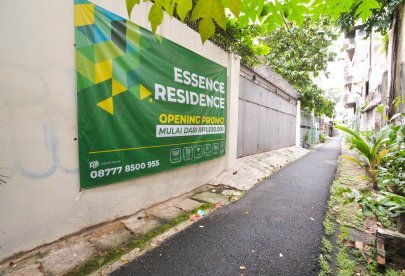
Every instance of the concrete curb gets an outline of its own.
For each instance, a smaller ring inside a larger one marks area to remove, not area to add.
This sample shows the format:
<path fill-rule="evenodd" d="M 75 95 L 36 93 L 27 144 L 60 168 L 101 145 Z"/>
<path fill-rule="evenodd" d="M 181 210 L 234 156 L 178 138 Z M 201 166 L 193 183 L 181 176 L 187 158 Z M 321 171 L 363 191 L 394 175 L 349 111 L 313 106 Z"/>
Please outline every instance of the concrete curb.
<path fill-rule="evenodd" d="M 123 264 L 136 258 L 158 245 L 164 240 L 185 229 L 195 222 L 187 218 L 162 234 L 152 237 L 143 248 L 135 248 L 123 254 L 119 260 L 111 262 L 103 263 L 103 255 L 118 248 L 122 247 L 133 240 L 140 239 L 176 219 L 187 216 L 204 204 L 210 204 L 214 207 L 204 211 L 208 214 L 223 205 L 229 204 L 243 197 L 243 192 L 249 189 L 262 180 L 293 161 L 300 158 L 310 151 L 296 146 L 239 158 L 234 166 L 229 170 L 223 172 L 207 184 L 181 196 L 167 200 L 143 210 L 138 211 L 132 215 L 91 227 L 65 237 L 52 243 L 40 246 L 30 251 L 19 253 L 0 262 L 0 275 L 60 275 L 78 272 L 89 261 L 99 257 L 101 261 L 99 267 L 90 275 L 104 275 L 113 271 Z"/>

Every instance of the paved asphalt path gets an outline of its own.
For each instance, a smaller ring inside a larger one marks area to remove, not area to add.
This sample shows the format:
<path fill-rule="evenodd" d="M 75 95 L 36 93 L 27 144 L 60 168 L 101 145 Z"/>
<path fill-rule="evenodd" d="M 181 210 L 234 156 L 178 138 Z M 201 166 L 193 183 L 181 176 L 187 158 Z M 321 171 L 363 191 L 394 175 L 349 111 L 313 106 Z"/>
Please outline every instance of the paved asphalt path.
<path fill-rule="evenodd" d="M 337 160 L 340 150 L 340 143 L 336 138 L 312 152 L 285 167 L 247 192 L 243 198 L 235 203 L 219 209 L 207 217 L 200 220 L 187 229 L 179 233 L 166 241 L 160 246 L 115 271 L 112 275 L 265 275 L 318 275 L 319 268 L 318 261 L 321 239 L 324 233 L 322 223 L 326 210 L 326 203 L 329 193 L 329 187 L 333 180 L 337 166 Z M 240 266 L 246 266 L 245 270 L 240 270 Z"/>

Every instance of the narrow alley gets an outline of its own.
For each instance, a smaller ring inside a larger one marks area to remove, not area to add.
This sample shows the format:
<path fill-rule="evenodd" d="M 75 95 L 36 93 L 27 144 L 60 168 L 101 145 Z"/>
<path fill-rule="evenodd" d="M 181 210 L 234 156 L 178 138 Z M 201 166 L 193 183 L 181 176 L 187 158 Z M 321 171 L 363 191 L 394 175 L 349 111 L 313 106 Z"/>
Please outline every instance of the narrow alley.
<path fill-rule="evenodd" d="M 247 192 L 243 198 L 235 203 L 220 209 L 216 212 L 194 224 L 189 228 L 170 239 L 166 241 L 160 246 L 134 261 L 115 271 L 112 275 L 238 275 L 238 273 L 246 275 L 316 275 L 319 270 L 318 259 L 320 252 L 320 244 L 323 233 L 322 221 L 326 210 L 326 203 L 329 193 L 329 187 L 333 180 L 335 175 L 340 148 L 340 141 L 336 138 L 282 169 Z"/>

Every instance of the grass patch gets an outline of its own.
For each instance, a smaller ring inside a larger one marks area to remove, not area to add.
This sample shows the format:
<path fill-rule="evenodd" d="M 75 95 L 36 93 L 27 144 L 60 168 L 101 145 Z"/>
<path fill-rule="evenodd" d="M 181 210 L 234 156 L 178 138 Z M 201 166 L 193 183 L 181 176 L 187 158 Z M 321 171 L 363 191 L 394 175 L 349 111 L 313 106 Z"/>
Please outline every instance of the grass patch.
<path fill-rule="evenodd" d="M 352 259 L 348 253 L 348 249 L 346 247 L 342 247 L 339 252 L 337 256 L 337 263 L 339 270 L 339 275 L 355 275 L 356 269 L 356 262 L 352 260 Z"/>
<path fill-rule="evenodd" d="M 327 259 L 322 255 L 320 255 L 319 262 L 321 270 L 320 271 L 319 276 L 322 276 L 331 275 L 332 271 L 329 265 L 329 263 Z"/>
<path fill-rule="evenodd" d="M 324 228 L 325 230 L 325 234 L 329 236 L 333 235 L 335 231 L 335 225 L 329 217 L 326 217 L 323 223 Z"/>
<path fill-rule="evenodd" d="M 346 226 L 342 225 L 341 224 L 340 229 L 341 232 L 338 237 L 340 241 L 341 240 L 347 240 L 349 238 L 349 234 L 348 229 Z"/>
<path fill-rule="evenodd" d="M 151 231 L 145 234 L 140 238 L 132 240 L 120 247 L 109 251 L 103 252 L 98 255 L 90 259 L 83 265 L 79 268 L 67 274 L 68 275 L 87 275 L 101 267 L 109 263 L 112 263 L 120 259 L 122 255 L 126 254 L 135 249 L 135 248 L 144 249 L 147 247 L 149 242 L 154 238 L 162 234 L 181 223 L 188 220 L 191 215 L 197 213 L 198 209 L 205 210 L 214 208 L 214 205 L 210 203 L 205 203 L 199 207 L 178 217 L 163 225 L 159 228 Z"/>
<path fill-rule="evenodd" d="M 325 253 L 331 253 L 333 251 L 333 247 L 330 241 L 324 237 L 323 236 L 321 243 L 322 247 L 322 251 Z"/>
<path fill-rule="evenodd" d="M 330 189 L 330 197 L 327 203 L 328 210 L 323 223 L 326 236 L 322 240 L 321 245 L 321 249 L 324 254 L 319 257 L 319 262 L 321 270 L 319 275 L 337 274 L 341 276 L 352 276 L 357 274 L 366 275 L 381 276 L 385 275 L 394 276 L 398 276 L 402 273 L 392 268 L 388 268 L 384 274 L 378 273 L 377 264 L 375 258 L 375 247 L 363 251 L 366 257 L 357 249 L 349 247 L 346 241 L 350 241 L 349 232 L 351 226 L 360 230 L 364 228 L 364 216 L 361 209 L 357 203 L 348 203 L 345 194 L 341 192 L 343 188 L 354 188 L 358 190 L 362 193 L 368 192 L 370 179 L 365 170 L 346 160 L 339 158 L 336 178 L 333 182 Z M 343 154 L 347 154 L 354 155 L 351 151 L 343 147 Z M 331 273 L 328 268 L 333 268 Z M 367 262 L 371 259 L 371 263 Z"/>
<path fill-rule="evenodd" d="M 402 274 L 400 272 L 390 268 L 386 270 L 385 275 L 388 276 L 401 276 Z"/>
<path fill-rule="evenodd" d="M 341 205 L 340 208 L 338 215 L 338 218 L 341 223 L 350 224 L 355 226 L 359 228 L 363 228 L 363 221 L 364 217 L 361 209 L 357 208 L 359 204 L 355 203 L 348 203 L 345 205 Z"/>

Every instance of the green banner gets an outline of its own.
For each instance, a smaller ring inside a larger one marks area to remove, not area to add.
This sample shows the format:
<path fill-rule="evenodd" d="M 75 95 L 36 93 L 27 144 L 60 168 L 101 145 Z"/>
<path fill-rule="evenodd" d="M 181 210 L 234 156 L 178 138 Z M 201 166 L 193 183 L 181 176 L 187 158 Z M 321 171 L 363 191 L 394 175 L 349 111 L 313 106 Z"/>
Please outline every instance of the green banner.
<path fill-rule="evenodd" d="M 217 158 L 225 154 L 226 126 L 226 68 L 164 38 L 157 36 L 133 23 L 85 0 L 75 0 L 76 73 L 77 83 L 80 182 L 81 188 L 91 188 Z"/>

